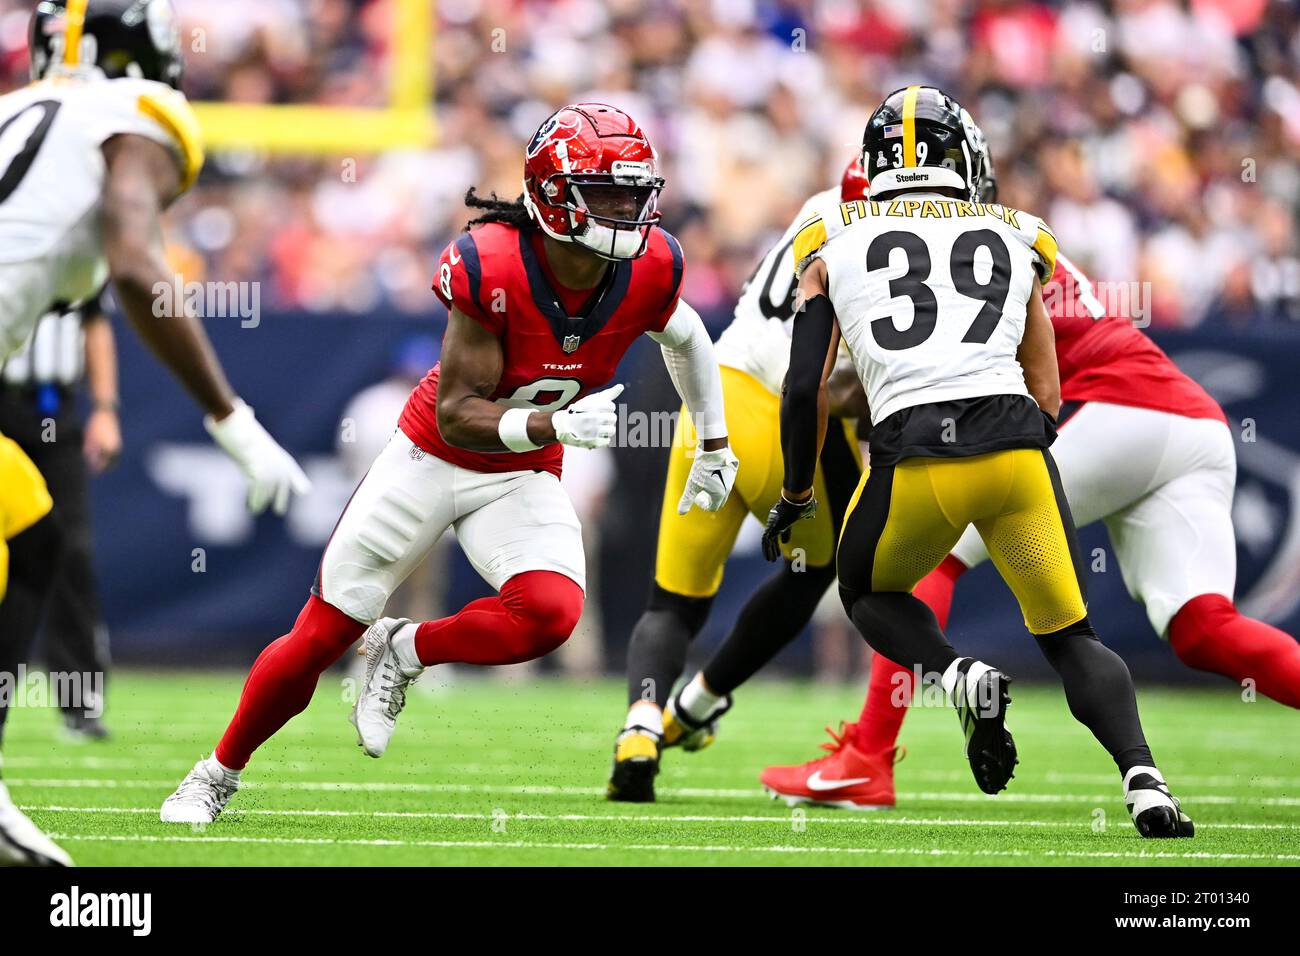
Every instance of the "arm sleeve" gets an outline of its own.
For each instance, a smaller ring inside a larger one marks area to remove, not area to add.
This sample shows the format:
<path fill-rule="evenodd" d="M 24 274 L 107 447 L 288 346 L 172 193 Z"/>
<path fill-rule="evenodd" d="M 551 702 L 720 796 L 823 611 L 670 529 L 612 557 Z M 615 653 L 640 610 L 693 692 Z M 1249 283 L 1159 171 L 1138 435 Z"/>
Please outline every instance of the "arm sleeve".
<path fill-rule="evenodd" d="M 727 437 L 728 433 L 720 375 L 711 340 L 700 316 L 690 305 L 679 299 L 675 311 L 662 331 L 646 333 L 660 345 L 666 366 L 674 385 L 690 412 L 699 438 L 705 440 Z"/>
<path fill-rule="evenodd" d="M 802 313 L 797 315 L 792 330 L 791 355 L 780 407 L 780 428 L 784 465 L 784 487 L 794 491 L 813 487 L 818 456 L 818 401 L 822 383 L 822 375 L 834 329 L 834 313 L 829 299 L 820 293 L 808 301 Z"/>
<path fill-rule="evenodd" d="M 440 259 L 438 273 L 433 286 L 434 292 L 448 309 L 455 307 L 494 334 L 499 336 L 504 332 L 505 318 L 504 313 L 483 308 L 481 299 L 482 273 L 481 262 L 475 241 L 471 233 L 463 233 L 445 248 Z"/>

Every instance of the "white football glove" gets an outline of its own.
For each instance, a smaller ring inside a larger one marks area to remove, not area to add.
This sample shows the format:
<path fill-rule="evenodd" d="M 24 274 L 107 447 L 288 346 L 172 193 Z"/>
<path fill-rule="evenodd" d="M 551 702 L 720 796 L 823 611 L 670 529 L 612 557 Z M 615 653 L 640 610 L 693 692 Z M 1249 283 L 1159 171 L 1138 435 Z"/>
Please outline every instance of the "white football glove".
<path fill-rule="evenodd" d="M 236 398 L 233 412 L 220 421 L 215 421 L 212 416 L 205 416 L 204 425 L 216 444 L 234 460 L 250 483 L 247 506 L 255 514 L 261 513 L 270 504 L 277 515 L 286 514 L 291 494 L 304 494 L 311 490 L 311 483 L 294 458 L 277 443 L 256 419 L 252 408 Z"/>
<path fill-rule="evenodd" d="M 614 401 L 623 391 L 624 385 L 620 384 L 586 396 L 563 410 L 553 413 L 551 421 L 558 441 L 564 444 L 584 448 L 606 447 L 610 445 L 617 428 L 617 412 Z"/>
<path fill-rule="evenodd" d="M 693 505 L 707 512 L 716 512 L 724 505 L 734 485 L 740 462 L 729 446 L 711 451 L 704 451 L 697 446 L 689 475 L 677 510 L 679 515 L 685 515 Z"/>

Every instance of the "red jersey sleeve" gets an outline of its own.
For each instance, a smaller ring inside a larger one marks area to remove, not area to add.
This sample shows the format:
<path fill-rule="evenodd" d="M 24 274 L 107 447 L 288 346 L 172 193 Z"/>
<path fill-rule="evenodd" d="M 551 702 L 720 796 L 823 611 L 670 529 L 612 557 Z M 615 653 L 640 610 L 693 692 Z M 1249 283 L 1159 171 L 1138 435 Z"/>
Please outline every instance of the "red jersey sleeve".
<path fill-rule="evenodd" d="M 649 324 L 648 331 L 661 332 L 667 325 L 676 309 L 681 293 L 684 270 L 684 256 L 678 240 L 664 229 L 655 229 L 664 242 L 656 244 L 653 238 L 646 258 L 653 257 L 652 262 L 654 267 L 662 272 L 666 294 L 664 304 Z"/>
<path fill-rule="evenodd" d="M 442 254 L 433 288 L 439 299 L 450 309 L 454 307 L 478 322 L 495 335 L 501 335 L 504 329 L 504 314 L 483 307 L 481 295 L 482 287 L 482 266 L 475 240 L 471 233 L 464 233 L 448 244 Z"/>

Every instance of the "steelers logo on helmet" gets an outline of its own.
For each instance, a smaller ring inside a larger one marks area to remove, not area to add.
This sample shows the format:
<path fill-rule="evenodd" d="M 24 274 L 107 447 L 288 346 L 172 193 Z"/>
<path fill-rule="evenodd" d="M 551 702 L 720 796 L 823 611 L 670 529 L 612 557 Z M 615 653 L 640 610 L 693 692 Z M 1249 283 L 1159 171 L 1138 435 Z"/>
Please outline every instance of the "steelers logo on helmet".
<path fill-rule="evenodd" d="M 629 115 L 607 104 L 584 103 L 565 107 L 546 119 L 526 148 L 524 175 L 524 201 L 534 221 L 553 239 L 580 244 L 602 258 L 614 260 L 633 259 L 645 253 L 651 228 L 660 220 L 656 199 L 665 182 L 658 172 L 657 154 L 642 130 Z"/>
<path fill-rule="evenodd" d="M 952 188 L 969 198 L 973 187 L 977 158 L 970 130 L 978 130 L 969 114 L 952 97 L 936 87 L 913 85 L 891 92 L 872 115 L 864 132 L 863 154 L 870 183 L 870 195 L 874 198 L 899 190 Z"/>
<path fill-rule="evenodd" d="M 28 37 L 32 79 L 41 79 L 54 72 L 75 73 L 97 70 L 110 79 L 125 77 L 155 80 L 179 89 L 183 67 L 176 16 L 169 0 L 39 0 L 31 18 Z"/>

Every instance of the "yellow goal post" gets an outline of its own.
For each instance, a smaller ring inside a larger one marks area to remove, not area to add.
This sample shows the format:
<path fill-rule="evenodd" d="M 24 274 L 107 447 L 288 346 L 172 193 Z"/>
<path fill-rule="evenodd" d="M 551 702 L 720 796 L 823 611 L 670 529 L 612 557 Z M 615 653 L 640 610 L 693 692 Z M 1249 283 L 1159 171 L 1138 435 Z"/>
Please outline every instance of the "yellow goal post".
<path fill-rule="evenodd" d="M 380 108 L 335 107 L 311 104 L 246 104 L 208 101 L 194 103 L 208 150 L 249 149 L 281 154 L 340 156 L 371 154 L 400 149 L 417 149 L 432 146 L 436 139 L 433 99 L 432 47 L 434 32 L 434 0 L 392 0 L 394 18 L 392 52 L 389 65 L 387 106 Z"/>

